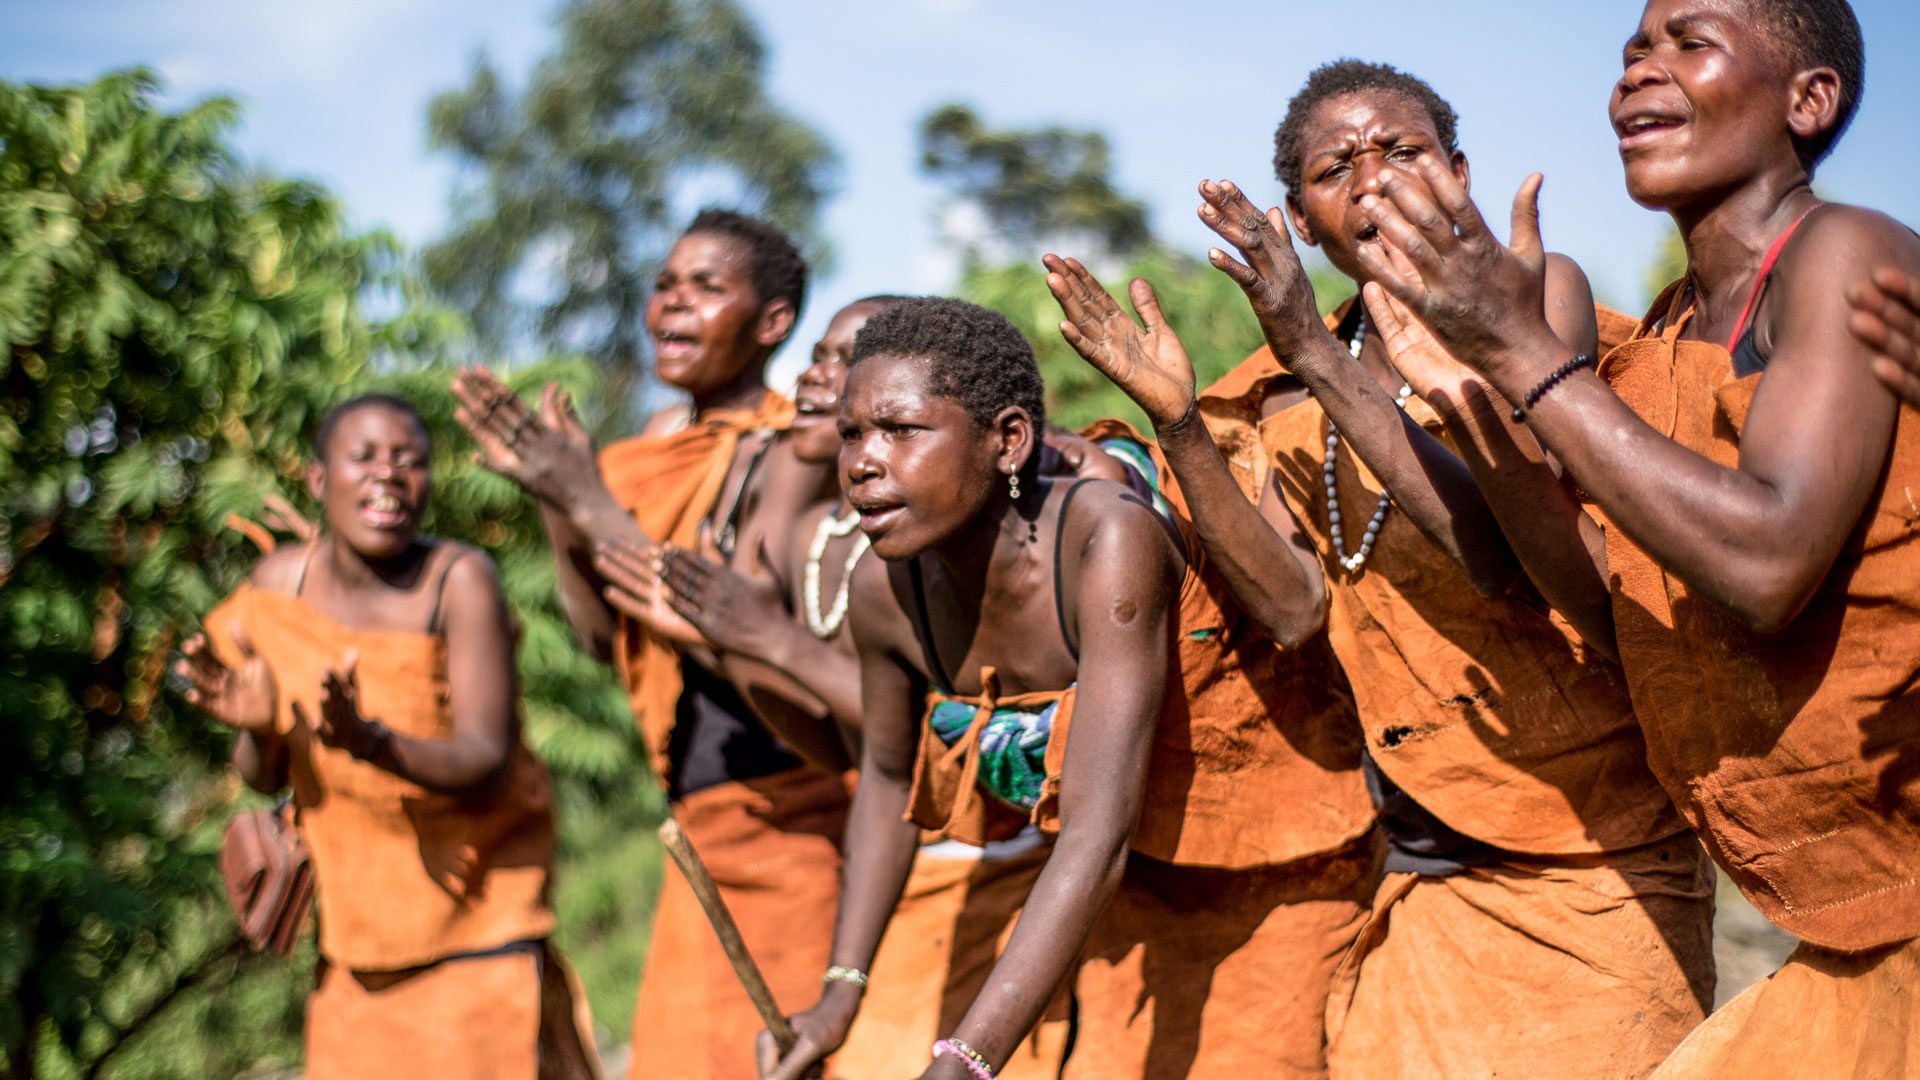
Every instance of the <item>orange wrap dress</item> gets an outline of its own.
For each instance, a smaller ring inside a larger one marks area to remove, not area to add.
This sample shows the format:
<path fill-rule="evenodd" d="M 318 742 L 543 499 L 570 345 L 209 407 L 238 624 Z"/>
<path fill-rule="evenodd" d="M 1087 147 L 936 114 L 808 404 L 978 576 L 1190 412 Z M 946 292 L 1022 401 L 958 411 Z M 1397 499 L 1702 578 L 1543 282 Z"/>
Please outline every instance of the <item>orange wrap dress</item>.
<path fill-rule="evenodd" d="M 1650 763 L 1715 860 L 1759 911 L 1803 942 L 1779 972 L 1730 1001 L 1678 1049 L 1660 1077 L 1905 1076 L 1920 1072 L 1920 799 L 1914 783 L 1920 772 L 1920 668 L 1920 415 L 1903 406 L 1868 506 L 1814 597 L 1784 629 L 1761 634 L 1690 590 L 1620 529 L 1607 527 L 1607 552 L 1621 660 L 1646 734 Z M 1728 350 L 1720 344 L 1680 339 L 1692 312 L 1679 309 L 1680 283 L 1657 300 L 1638 337 L 1605 357 L 1600 375 L 1654 429 L 1723 467 L 1736 468 L 1748 411 L 1766 373 L 1736 377 Z"/>
<path fill-rule="evenodd" d="M 1065 1076 L 1324 1076 L 1323 1017 L 1327 980 L 1362 923 L 1375 876 L 1371 809 L 1358 774 L 1358 748 L 1345 684 L 1325 651 L 1284 654 L 1240 613 L 1178 513 L 1191 559 L 1179 596 L 1178 644 L 1149 761 L 1144 804 L 1121 887 L 1093 928 L 1074 985 L 1078 1028 Z M 992 669 L 986 669 L 980 695 L 931 694 L 909 804 L 910 820 L 938 834 L 975 845 L 1012 836 L 1029 823 L 1056 834 L 1061 776 L 1076 691 L 1004 695 Z M 1038 801 L 1025 811 L 981 789 L 981 735 L 997 711 L 1049 708 L 1053 713 Z M 951 702 L 974 710 L 966 733 L 949 744 L 935 729 L 935 712 Z"/>
<path fill-rule="evenodd" d="M 244 585 L 206 617 L 209 638 L 224 663 L 238 663 L 232 632 L 239 625 L 274 672 L 280 698 L 277 728 L 288 748 L 294 805 L 315 873 L 321 973 L 307 1010 L 305 1075 L 314 1080 L 414 1080 L 425 1061 L 448 1075 L 508 1078 L 597 1076 L 599 1068 L 583 999 L 563 961 L 545 942 L 555 926 L 548 895 L 554 843 L 551 785 L 545 767 L 517 744 L 503 779 L 487 792 L 463 797 L 432 792 L 320 742 L 293 710 L 318 718 L 324 677 L 351 650 L 359 650 L 357 677 L 362 711 L 404 737 L 434 740 L 452 737 L 444 637 L 424 632 L 349 629 L 295 596 Z"/>
<path fill-rule="evenodd" d="M 780 1007 L 795 1012 L 816 1000 L 828 957 L 839 888 L 840 850 L 848 798 L 844 780 L 808 765 L 770 775 L 707 786 L 676 800 L 671 809 L 710 872 Z M 752 1080 L 758 1075 L 753 1046 L 762 1024 L 689 887 L 675 870 L 664 874 L 635 1012 L 631 1077 L 653 1080 Z M 607 488 L 654 541 L 696 548 L 702 524 L 718 502 L 741 441 L 752 433 L 784 428 L 794 414 L 790 401 L 769 392 L 758 409 L 707 414 L 701 422 L 670 435 L 633 437 L 605 448 L 600 463 Z M 615 656 L 655 769 L 663 784 L 672 773 L 671 748 L 683 684 L 680 654 L 624 620 Z"/>
<path fill-rule="evenodd" d="M 1364 568 L 1348 573 L 1333 554 L 1323 469 L 1329 427 L 1323 408 L 1310 397 L 1266 419 L 1257 418 L 1268 384 L 1286 376 L 1264 348 L 1211 389 L 1203 407 L 1239 426 L 1252 422 L 1264 455 L 1245 469 L 1255 485 L 1272 478 L 1321 554 L 1330 596 L 1329 639 L 1351 682 L 1372 768 L 1429 815 L 1483 853 L 1451 874 L 1389 873 L 1373 903 L 1373 914 L 1338 972 L 1327 1013 L 1330 1071 L 1337 1078 L 1518 1075 L 1645 1077 L 1704 1016 L 1713 996 L 1711 869 L 1652 773 L 1620 670 L 1587 648 L 1564 621 L 1527 593 L 1483 598 L 1456 564 L 1397 508 L 1390 510 Z M 1337 458 L 1337 488 L 1358 519 L 1379 500 L 1381 485 L 1343 440 Z M 1447 438 L 1436 414 L 1416 398 L 1406 411 L 1437 438 Z M 1328 318 L 1337 330 L 1349 307 Z"/>

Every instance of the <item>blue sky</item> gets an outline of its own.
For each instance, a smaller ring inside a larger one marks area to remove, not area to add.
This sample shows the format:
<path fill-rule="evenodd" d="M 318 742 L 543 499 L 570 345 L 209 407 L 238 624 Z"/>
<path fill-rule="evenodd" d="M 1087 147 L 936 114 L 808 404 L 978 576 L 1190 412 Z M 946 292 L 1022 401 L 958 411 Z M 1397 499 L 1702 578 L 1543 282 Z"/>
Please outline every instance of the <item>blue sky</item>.
<path fill-rule="evenodd" d="M 1666 222 L 1627 200 L 1604 110 L 1622 45 L 1641 11 L 1638 0 L 1477 0 L 1451 7 L 1415 0 L 1376 0 L 1371 5 L 1225 0 L 1206 6 L 1082 0 L 1042 4 L 997 0 L 857 0 L 832 4 L 745 0 L 770 46 L 772 94 L 824 133 L 843 157 L 839 191 L 827 208 L 825 229 L 837 247 L 838 269 L 818 283 L 798 340 L 809 345 L 838 305 L 869 292 L 938 291 L 950 285 L 954 264 L 938 232 L 939 189 L 916 173 L 915 130 L 920 116 L 948 100 L 970 103 L 995 127 L 1062 123 L 1103 129 L 1113 142 L 1119 186 L 1150 203 L 1156 232 L 1176 247 L 1202 254 L 1211 236 L 1192 215 L 1199 178 L 1232 177 L 1266 202 L 1280 197 L 1270 166 L 1272 128 L 1311 66 L 1346 54 L 1394 63 L 1425 77 L 1456 106 L 1480 201 L 1501 221 L 1512 190 L 1529 170 L 1547 174 L 1542 213 L 1549 245 L 1582 261 L 1602 298 L 1630 308 L 1644 302 L 1643 277 Z M 425 150 L 425 105 L 434 93 L 463 83 L 480 51 L 516 80 L 553 44 L 551 0 L 6 0 L 0 40 L 0 78 L 75 81 L 113 67 L 147 63 L 166 76 L 176 102 L 226 92 L 247 107 L 240 147 L 261 166 L 325 182 L 344 199 L 358 225 L 389 228 L 414 245 L 435 237 L 444 225 L 454 167 Z M 1911 225 L 1920 221 L 1920 67 L 1906 56 L 1920 39 L 1920 5 L 1910 0 L 1855 0 L 1868 42 L 1868 90 L 1857 122 L 1820 177 L 1822 194 L 1883 209 Z M 781 371 L 790 373 L 806 349 L 790 349 Z"/>

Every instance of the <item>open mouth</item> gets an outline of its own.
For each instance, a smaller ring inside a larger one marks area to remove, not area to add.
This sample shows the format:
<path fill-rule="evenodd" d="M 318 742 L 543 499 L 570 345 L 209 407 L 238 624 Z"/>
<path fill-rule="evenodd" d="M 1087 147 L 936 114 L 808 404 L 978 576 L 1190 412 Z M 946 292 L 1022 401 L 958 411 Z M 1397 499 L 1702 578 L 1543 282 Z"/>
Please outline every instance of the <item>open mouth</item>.
<path fill-rule="evenodd" d="M 698 339 L 690 335 L 673 331 L 664 330 L 654 335 L 655 349 L 657 358 L 680 358 L 693 354 L 699 347 Z"/>
<path fill-rule="evenodd" d="M 1640 113 L 1620 119 L 1615 125 L 1620 147 L 1624 150 L 1658 141 L 1667 134 L 1684 126 L 1684 120 L 1677 116 L 1658 113 Z"/>
<path fill-rule="evenodd" d="M 838 400 L 836 396 L 824 394 L 816 396 L 807 394 L 803 391 L 796 398 L 795 404 L 796 412 L 800 417 L 817 418 L 832 415 L 836 412 Z"/>
<path fill-rule="evenodd" d="M 1369 221 L 1356 235 L 1356 242 L 1360 244 L 1374 243 L 1380 241 L 1380 234 L 1377 226 Z"/>
<path fill-rule="evenodd" d="M 382 492 L 371 495 L 360 504 L 360 510 L 363 521 L 372 528 L 388 530 L 400 528 L 408 524 L 412 516 L 405 503 L 395 494 Z"/>
<path fill-rule="evenodd" d="M 902 504 L 874 503 L 861 503 L 856 501 L 853 506 L 859 516 L 861 528 L 870 538 L 889 529 L 904 514 L 905 508 Z"/>

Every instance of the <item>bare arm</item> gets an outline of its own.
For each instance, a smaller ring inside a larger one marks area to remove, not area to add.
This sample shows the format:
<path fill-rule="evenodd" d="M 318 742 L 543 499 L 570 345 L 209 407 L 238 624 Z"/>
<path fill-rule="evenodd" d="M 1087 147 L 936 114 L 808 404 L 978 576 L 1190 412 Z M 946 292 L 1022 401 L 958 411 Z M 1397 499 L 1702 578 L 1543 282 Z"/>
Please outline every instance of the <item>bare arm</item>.
<path fill-rule="evenodd" d="M 1026 902 L 1021 918 L 985 986 L 953 1033 L 996 1063 L 1004 1063 L 1039 1017 L 1083 949 L 1094 922 L 1119 885 L 1143 801 L 1152 730 L 1160 715 L 1173 640 L 1172 611 L 1178 587 L 1179 560 L 1152 511 L 1115 492 L 1108 513 L 1089 519 L 1081 538 L 1068 531 L 1069 545 L 1080 550 L 1075 604 L 1081 651 L 1077 695 L 1063 760 L 1059 837 Z M 964 1075 L 950 1059 L 942 1059 L 927 1075 Z"/>
<path fill-rule="evenodd" d="M 1327 604 L 1324 577 L 1315 551 L 1282 501 L 1265 502 L 1265 515 L 1247 500 L 1197 413 L 1192 366 L 1181 343 L 1165 320 L 1151 286 L 1139 278 L 1132 283 L 1130 300 L 1146 325 L 1135 324 L 1079 262 L 1046 256 L 1049 286 L 1067 318 L 1060 327 L 1069 344 L 1138 402 L 1154 425 L 1164 454 L 1177 477 L 1205 549 L 1248 614 L 1284 647 L 1296 647 L 1324 625 Z"/>
<path fill-rule="evenodd" d="M 857 568 L 853 585 L 854 635 L 859 650 L 865 736 L 862 746 L 860 780 L 850 812 L 844 843 L 846 854 L 830 963 L 868 972 L 906 882 L 918 841 L 918 829 L 905 818 L 920 733 L 918 725 L 925 699 L 925 684 L 898 658 L 898 629 L 905 619 L 892 595 L 886 565 L 875 558 Z M 816 1006 L 792 1018 L 799 1038 L 794 1048 L 774 1066 L 771 1035 L 761 1035 L 762 1074 L 772 1080 L 796 1080 L 843 1043 L 858 1010 L 863 991 L 848 982 L 828 983 Z"/>
<path fill-rule="evenodd" d="M 1354 452 L 1380 480 L 1394 504 L 1434 543 L 1463 568 L 1477 590 L 1488 596 L 1510 587 L 1521 570 L 1465 462 L 1408 416 L 1318 318 L 1313 296 L 1278 207 L 1261 214 L 1233 183 L 1202 183 L 1201 219 L 1242 254 L 1244 265 L 1215 248 L 1209 259 L 1244 289 L 1274 356 L 1302 381 Z M 1361 537 L 1355 534 L 1349 546 L 1357 549 Z"/>
<path fill-rule="evenodd" d="M 1814 218 L 1788 248 L 1777 270 L 1770 321 L 1774 329 L 1770 363 L 1749 407 L 1736 468 L 1722 467 L 1652 429 L 1590 371 L 1566 379 L 1527 415 L 1530 429 L 1621 530 L 1688 586 L 1764 633 L 1790 621 L 1817 589 L 1864 510 L 1889 450 L 1896 401 L 1872 374 L 1870 349 L 1849 333 L 1842 288 L 1858 267 L 1887 264 L 1920 271 L 1920 247 L 1906 229 L 1870 212 L 1835 207 Z M 1385 185 L 1392 202 L 1372 197 L 1368 212 L 1421 276 L 1414 282 L 1388 264 L 1375 278 L 1427 323 L 1456 356 L 1471 357 L 1502 395 L 1517 399 L 1565 360 L 1565 351 L 1538 315 L 1541 289 L 1537 211 L 1517 211 L 1514 249 L 1493 239 L 1464 189 L 1429 177 L 1439 205 L 1404 182 Z"/>
<path fill-rule="evenodd" d="M 1530 430 L 1512 418 L 1512 405 L 1473 370 L 1453 358 L 1410 313 L 1376 284 L 1367 285 L 1364 296 L 1395 366 L 1442 418 L 1527 574 L 1548 604 L 1563 614 L 1584 639 L 1607 656 L 1617 656 L 1603 531 L 1574 496 Z M 1563 343 L 1589 353 L 1596 347 L 1593 311 L 1583 275 L 1565 259 L 1548 258 L 1549 289 L 1561 299 L 1548 307 L 1549 323 Z"/>

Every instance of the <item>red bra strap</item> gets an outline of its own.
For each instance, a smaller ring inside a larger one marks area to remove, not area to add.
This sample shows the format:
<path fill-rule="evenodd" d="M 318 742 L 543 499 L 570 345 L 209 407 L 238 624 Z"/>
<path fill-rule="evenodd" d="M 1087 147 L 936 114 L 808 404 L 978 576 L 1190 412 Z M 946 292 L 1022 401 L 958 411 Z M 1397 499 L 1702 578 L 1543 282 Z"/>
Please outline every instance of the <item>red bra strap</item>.
<path fill-rule="evenodd" d="M 1726 346 L 1730 354 L 1735 351 L 1780 255 L 1788 242 L 1810 213 L 1824 203 L 1815 203 L 1795 219 L 1774 242 L 1766 253 L 1747 301 Z"/>

